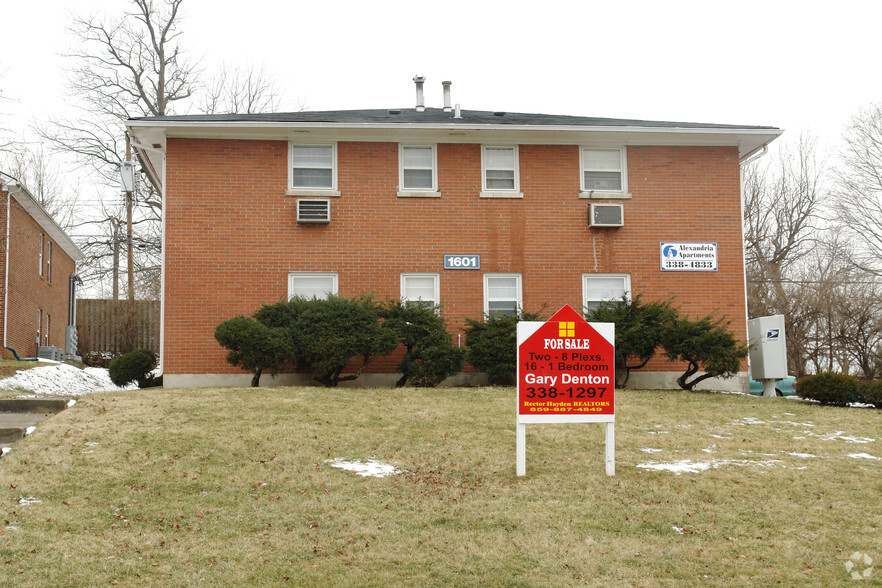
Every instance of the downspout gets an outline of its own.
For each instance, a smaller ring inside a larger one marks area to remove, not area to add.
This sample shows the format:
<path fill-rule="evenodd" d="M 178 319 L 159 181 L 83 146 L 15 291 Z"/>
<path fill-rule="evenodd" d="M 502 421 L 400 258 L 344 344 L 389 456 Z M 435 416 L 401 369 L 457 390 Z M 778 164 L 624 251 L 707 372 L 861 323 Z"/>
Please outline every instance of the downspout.
<path fill-rule="evenodd" d="M 3 346 L 5 349 L 8 343 L 7 339 L 8 319 L 8 299 L 9 277 L 9 265 L 10 257 L 9 253 L 10 243 L 11 217 L 11 187 L 7 192 L 7 212 L 6 227 L 5 250 L 4 281 L 4 302 L 3 325 Z"/>

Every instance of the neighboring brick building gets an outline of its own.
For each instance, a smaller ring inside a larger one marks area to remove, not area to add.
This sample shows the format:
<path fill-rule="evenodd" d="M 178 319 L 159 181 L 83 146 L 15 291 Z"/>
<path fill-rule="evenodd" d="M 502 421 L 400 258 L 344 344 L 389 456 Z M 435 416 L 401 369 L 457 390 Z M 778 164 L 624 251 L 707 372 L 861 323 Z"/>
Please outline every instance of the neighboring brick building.
<path fill-rule="evenodd" d="M 7 346 L 14 348 L 20 356 L 36 357 L 38 346 L 65 349 L 66 329 L 75 319 L 75 263 L 83 257 L 79 249 L 27 190 L 12 177 L 0 172 L 0 246 L 2 250 L 0 257 L 0 313 L 3 325 L 3 341 L 2 358 L 13 358 Z M 75 348 L 69 352 L 75 354 Z"/>
<path fill-rule="evenodd" d="M 516 305 L 535 312 L 545 303 L 552 312 L 566 303 L 576 308 L 626 293 L 641 294 L 648 300 L 674 298 L 690 316 L 717 313 L 728 317 L 738 338 L 746 338 L 746 309 L 743 259 L 739 163 L 781 134 L 774 128 L 419 108 L 414 109 L 149 117 L 127 122 L 146 170 L 163 192 L 165 205 L 163 327 L 163 365 L 166 386 L 247 383 L 250 377 L 224 363 L 225 352 L 212 336 L 217 323 L 295 294 L 372 294 L 382 297 L 421 297 L 439 303 L 457 341 L 465 317 L 480 318 L 485 312 L 512 310 Z M 716 243 L 717 271 L 661 271 L 660 243 Z M 659 359 L 630 377 L 632 385 L 672 387 L 679 367 Z M 591 204 L 622 205 L 603 208 L 597 220 L 624 221 L 618 228 L 589 222 Z M 708 385 L 743 388 L 742 378 Z M 445 269 L 445 255 L 460 255 L 459 265 Z M 376 375 L 358 380 L 364 383 L 384 380 Z"/>

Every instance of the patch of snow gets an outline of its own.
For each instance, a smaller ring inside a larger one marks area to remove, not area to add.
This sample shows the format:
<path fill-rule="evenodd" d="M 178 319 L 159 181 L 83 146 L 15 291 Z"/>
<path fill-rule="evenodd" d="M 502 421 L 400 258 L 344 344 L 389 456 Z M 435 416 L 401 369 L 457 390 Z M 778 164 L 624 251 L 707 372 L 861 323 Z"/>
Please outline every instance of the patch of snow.
<path fill-rule="evenodd" d="M 92 441 L 93 442 L 86 442 L 85 445 L 91 447 L 97 446 L 100 443 L 96 442 Z"/>
<path fill-rule="evenodd" d="M 848 455 L 848 457 L 855 458 L 867 459 L 876 460 L 882 460 L 882 458 L 865 453 L 853 453 Z"/>
<path fill-rule="evenodd" d="M 667 434 L 670 432 L 666 431 L 649 431 L 649 434 Z"/>
<path fill-rule="evenodd" d="M 39 395 L 64 396 L 75 397 L 94 392 L 128 390 L 137 389 L 137 384 L 133 383 L 125 387 L 119 387 L 111 382 L 107 369 L 89 367 L 82 369 L 67 364 L 59 363 L 54 365 L 28 369 L 19 371 L 12 377 L 0 380 L 0 389 L 28 392 Z"/>
<path fill-rule="evenodd" d="M 731 439 L 731 437 L 727 436 L 720 435 L 716 434 L 713 434 L 709 435 L 713 438 L 722 439 Z"/>
<path fill-rule="evenodd" d="M 11 447 L 5 446 L 7 447 L 4 447 L 0 448 L 0 457 L 4 456 L 12 450 Z"/>
<path fill-rule="evenodd" d="M 717 445 L 715 444 L 707 448 L 701 449 L 702 452 L 709 453 L 715 453 Z"/>
<path fill-rule="evenodd" d="M 28 426 L 25 431 L 25 436 L 27 436 L 31 434 L 36 431 L 37 427 L 35 426 Z"/>
<path fill-rule="evenodd" d="M 785 413 L 787 412 L 783 413 L 786 416 L 796 416 L 796 414 L 794 413 Z"/>
<path fill-rule="evenodd" d="M 731 459 L 729 460 L 713 460 L 706 462 L 696 462 L 689 460 L 681 460 L 673 462 L 649 462 L 637 465 L 636 467 L 658 471 L 667 471 L 672 472 L 678 475 L 682 473 L 696 473 L 710 469 L 716 469 L 723 466 L 731 465 L 746 466 L 769 467 L 782 467 L 780 460 L 771 460 L 761 461 L 751 460 Z"/>
<path fill-rule="evenodd" d="M 27 497 L 20 496 L 17 500 L 18 503 L 25 506 L 42 503 L 42 501 L 32 496 L 25 498 Z"/>
<path fill-rule="evenodd" d="M 766 424 L 765 422 L 760 420 L 753 417 L 743 417 L 742 419 L 736 420 L 731 424 L 738 425 L 749 425 Z"/>
<path fill-rule="evenodd" d="M 783 421 L 775 421 L 782 424 L 789 424 L 795 426 L 801 426 L 812 427 L 816 426 L 814 423 L 810 422 L 797 423 L 797 422 L 785 420 L 781 420 Z"/>
<path fill-rule="evenodd" d="M 639 451 L 646 453 L 653 453 L 662 452 L 663 450 L 664 449 L 650 448 L 640 448 Z"/>
<path fill-rule="evenodd" d="M 69 400 L 66 406 L 69 408 L 75 406 L 77 402 L 76 400 L 72 399 L 70 400 Z"/>
<path fill-rule="evenodd" d="M 844 431 L 837 431 L 833 433 L 825 436 L 820 436 L 821 439 L 826 441 L 837 440 L 837 439 L 845 441 L 848 443 L 858 443 L 862 444 L 876 441 L 872 438 L 864 437 L 858 437 L 844 434 Z"/>
<path fill-rule="evenodd" d="M 401 471 L 390 465 L 377 460 L 369 459 L 365 461 L 349 460 L 342 458 L 337 458 L 332 460 L 325 460 L 330 466 L 353 472 L 360 476 L 373 477 L 385 477 L 401 473 Z"/>
<path fill-rule="evenodd" d="M 848 404 L 849 407 L 858 408 L 875 408 L 875 406 L 876 405 L 857 402 L 853 403 Z"/>
<path fill-rule="evenodd" d="M 681 535 L 684 534 L 684 528 L 673 526 L 672 528 L 679 534 Z"/>
<path fill-rule="evenodd" d="M 791 453 L 787 453 L 787 455 L 803 458 L 814 458 L 819 456 L 813 454 L 803 453 L 789 452 Z"/>

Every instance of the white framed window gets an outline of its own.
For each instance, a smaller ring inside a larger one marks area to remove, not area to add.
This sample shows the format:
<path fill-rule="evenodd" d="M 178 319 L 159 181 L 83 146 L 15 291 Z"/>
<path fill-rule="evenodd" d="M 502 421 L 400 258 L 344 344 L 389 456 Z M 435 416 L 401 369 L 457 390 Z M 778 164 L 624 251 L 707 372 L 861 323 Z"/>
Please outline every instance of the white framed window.
<path fill-rule="evenodd" d="M 440 276 L 436 273 L 401 273 L 401 303 L 407 305 L 418 305 L 430 307 L 437 306 L 440 302 Z"/>
<path fill-rule="evenodd" d="M 435 145 L 399 145 L 399 184 L 401 192 L 412 192 L 421 193 L 437 191 L 437 155 Z"/>
<path fill-rule="evenodd" d="M 289 148 L 289 190 L 294 191 L 312 190 L 335 191 L 337 186 L 336 144 L 300 144 L 290 143 Z"/>
<path fill-rule="evenodd" d="M 47 282 L 51 282 L 52 272 L 52 258 L 53 246 L 52 241 L 48 241 L 47 255 L 46 274 Z"/>
<path fill-rule="evenodd" d="M 519 192 L 519 171 L 518 150 L 517 146 L 482 146 L 482 164 L 483 188 L 482 197 L 523 197 Z"/>
<path fill-rule="evenodd" d="M 38 271 L 40 276 L 42 276 L 44 271 L 43 266 L 43 262 L 44 242 L 45 238 L 44 234 L 40 233 L 39 236 L 39 250 Z"/>
<path fill-rule="evenodd" d="M 45 342 L 45 346 L 50 346 L 50 335 L 51 329 L 50 331 L 51 321 L 51 315 L 47 313 L 46 317 Z"/>
<path fill-rule="evenodd" d="M 300 297 L 308 299 L 317 298 L 322 300 L 338 293 L 338 274 L 335 272 L 290 272 L 288 283 L 288 298 Z"/>
<path fill-rule="evenodd" d="M 583 275 L 583 306 L 585 311 L 597 308 L 602 301 L 621 299 L 623 296 L 630 300 L 631 294 L 630 274 L 601 274 L 591 273 Z"/>
<path fill-rule="evenodd" d="M 495 314 L 516 315 L 522 306 L 521 274 L 484 274 L 484 311 L 487 316 Z"/>
<path fill-rule="evenodd" d="M 625 148 L 615 149 L 601 149 L 582 147 L 581 152 L 581 165 L 582 183 L 581 188 L 583 192 L 607 192 L 622 193 L 627 192 L 627 177 L 626 154 Z"/>

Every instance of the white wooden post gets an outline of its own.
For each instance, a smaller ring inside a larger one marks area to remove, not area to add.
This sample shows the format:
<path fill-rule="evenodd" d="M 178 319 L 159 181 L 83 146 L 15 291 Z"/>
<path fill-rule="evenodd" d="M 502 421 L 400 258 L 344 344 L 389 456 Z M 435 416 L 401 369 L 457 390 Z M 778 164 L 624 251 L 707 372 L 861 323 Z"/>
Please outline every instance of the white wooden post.
<path fill-rule="evenodd" d="M 615 476 L 615 434 L 614 432 L 615 422 L 606 422 L 605 447 L 605 454 L 606 474 L 609 476 Z"/>
<path fill-rule="evenodd" d="M 516 476 L 525 476 L 526 464 L 526 424 L 516 424 Z"/>

